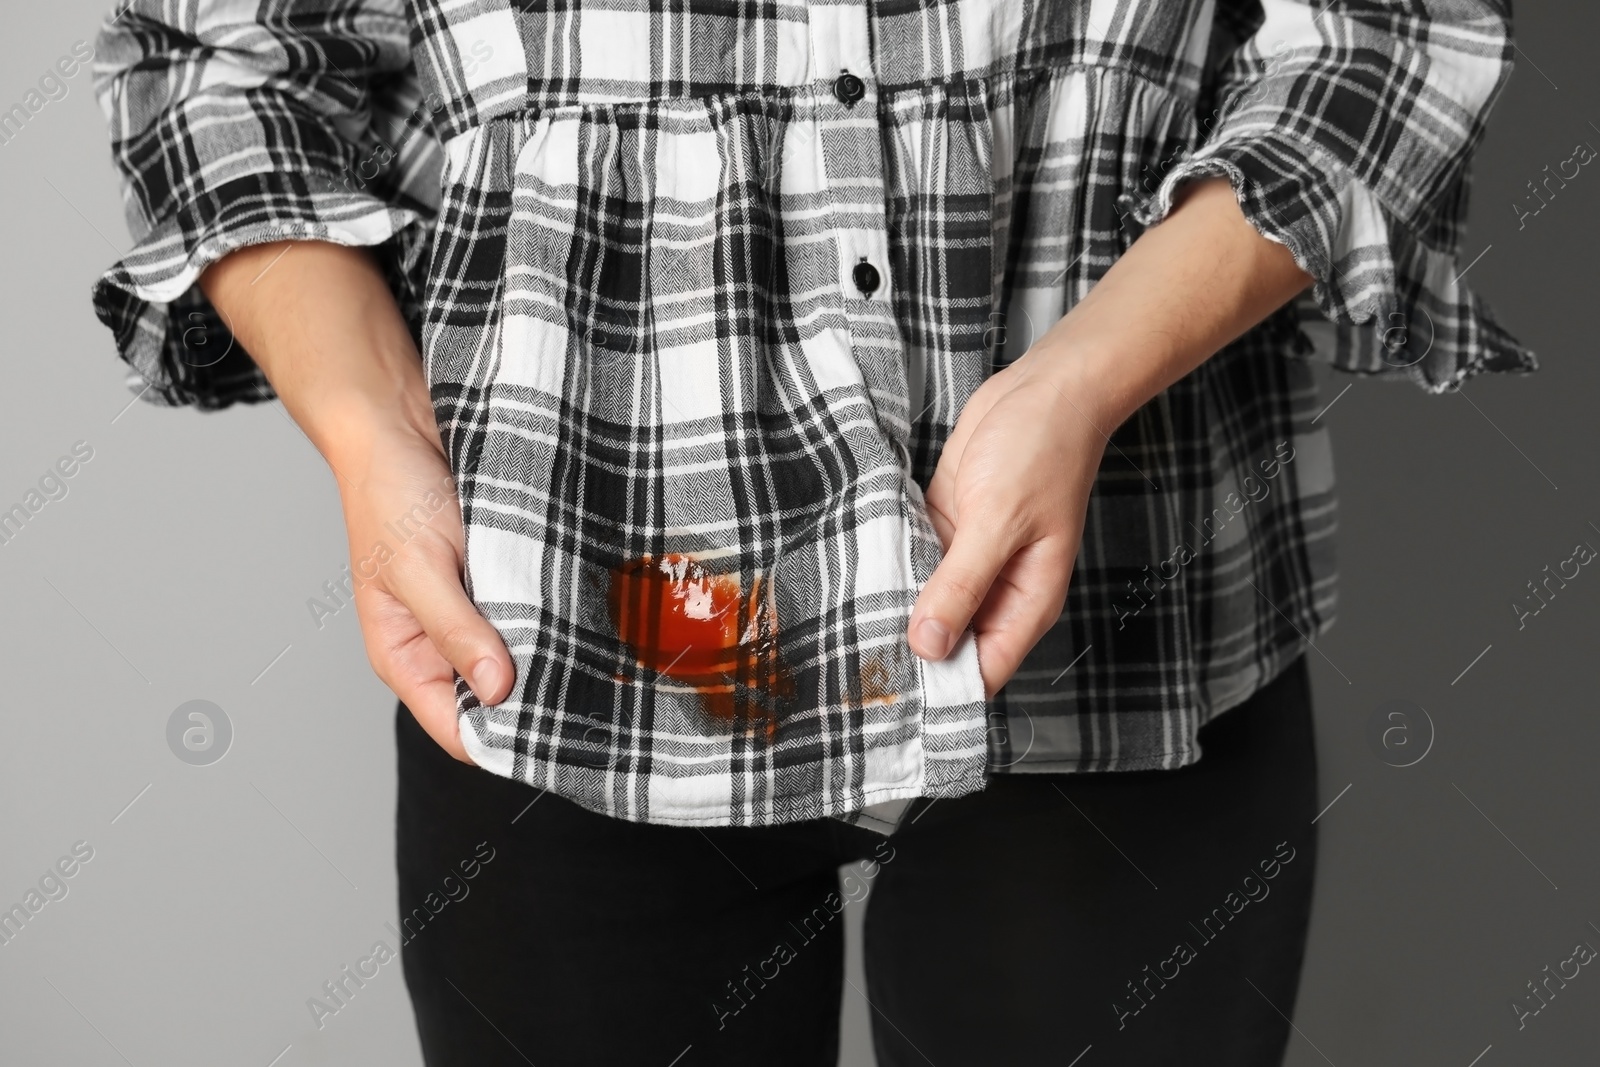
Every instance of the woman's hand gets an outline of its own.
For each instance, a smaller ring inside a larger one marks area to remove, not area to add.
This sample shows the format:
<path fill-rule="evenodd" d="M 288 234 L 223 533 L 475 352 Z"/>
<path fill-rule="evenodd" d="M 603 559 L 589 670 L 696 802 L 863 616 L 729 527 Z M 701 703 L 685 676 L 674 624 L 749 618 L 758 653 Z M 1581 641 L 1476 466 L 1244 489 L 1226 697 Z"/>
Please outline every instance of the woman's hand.
<path fill-rule="evenodd" d="M 485 705 L 505 699 L 514 680 L 514 668 L 498 632 L 478 612 L 463 590 L 463 523 L 418 353 L 380 270 L 366 252 L 329 243 L 296 241 L 254 246 L 231 253 L 201 275 L 202 288 L 269 379 L 286 408 L 328 462 L 338 481 L 349 540 L 357 611 L 370 664 L 440 746 L 459 760 L 471 762 L 462 746 L 455 707 L 454 676 L 459 673 Z"/>
<path fill-rule="evenodd" d="M 975 632 L 986 693 L 991 696 L 1013 675 L 1023 658 L 1060 615 L 1081 537 L 1089 493 L 1106 443 L 1084 412 L 1078 410 L 1057 384 L 1026 358 L 992 375 L 968 401 L 945 447 L 925 497 L 930 517 L 946 548 L 946 558 L 924 589 L 910 625 L 911 645 L 924 658 L 943 659 L 969 619 Z"/>
<path fill-rule="evenodd" d="M 1168 219 L 1141 235 L 1089 293 L 1020 359 L 991 377 L 969 400 L 947 442 L 926 495 L 931 519 L 945 545 L 947 555 L 923 589 L 909 623 L 908 640 L 914 652 L 928 660 L 944 659 L 970 622 L 976 632 L 979 666 L 989 697 L 1010 679 L 1028 652 L 1059 617 L 1082 533 L 1090 490 L 1111 433 L 1137 409 L 1311 284 L 1286 247 L 1262 236 L 1244 217 L 1226 179 L 1208 179 L 1188 184 Z"/>
<path fill-rule="evenodd" d="M 436 431 L 392 426 L 372 433 L 372 460 L 358 482 L 338 476 L 356 588 L 354 598 L 368 658 L 376 674 L 403 701 L 433 740 L 457 759 L 471 763 L 460 740 L 455 698 L 455 676 L 459 673 L 486 705 L 505 698 L 512 684 L 513 666 L 497 631 L 478 613 L 463 588 L 464 536 L 457 495 Z"/>

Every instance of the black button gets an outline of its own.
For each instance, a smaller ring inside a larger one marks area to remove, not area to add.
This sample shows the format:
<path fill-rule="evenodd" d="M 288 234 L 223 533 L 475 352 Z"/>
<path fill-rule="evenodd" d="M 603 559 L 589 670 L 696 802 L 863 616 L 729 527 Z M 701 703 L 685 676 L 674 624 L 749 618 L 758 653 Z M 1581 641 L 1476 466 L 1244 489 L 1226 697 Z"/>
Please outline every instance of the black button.
<path fill-rule="evenodd" d="M 865 93 L 865 86 L 861 78 L 845 71 L 836 80 L 834 86 L 835 95 L 842 103 L 848 106 L 852 105 L 863 97 Z"/>
<path fill-rule="evenodd" d="M 864 296 L 870 296 L 879 286 L 881 280 L 879 273 L 875 267 L 863 259 L 854 267 L 852 277 L 856 286 Z"/>

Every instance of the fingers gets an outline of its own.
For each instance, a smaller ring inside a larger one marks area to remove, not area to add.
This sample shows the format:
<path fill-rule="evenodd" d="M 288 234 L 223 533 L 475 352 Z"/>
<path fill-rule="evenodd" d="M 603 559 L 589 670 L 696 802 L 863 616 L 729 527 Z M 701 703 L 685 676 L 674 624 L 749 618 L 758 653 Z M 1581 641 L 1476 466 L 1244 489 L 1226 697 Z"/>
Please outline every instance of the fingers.
<path fill-rule="evenodd" d="M 958 516 L 954 505 L 957 477 L 966 448 L 984 417 L 995 405 L 1010 381 L 1002 370 L 984 382 L 966 404 L 942 447 L 939 460 L 925 495 L 930 517 L 945 549 L 949 548 Z"/>
<path fill-rule="evenodd" d="M 357 601 L 368 658 L 379 678 L 400 698 L 429 736 L 450 755 L 463 762 L 472 763 L 460 739 L 455 694 L 455 670 L 442 657 L 409 609 L 391 594 L 379 589 L 358 590 Z"/>
<path fill-rule="evenodd" d="M 1006 537 L 977 538 L 964 530 L 922 592 L 909 627 L 909 640 L 914 652 L 926 659 L 944 659 L 970 621 L 976 633 L 980 671 L 990 698 L 1010 679 L 1031 649 L 1059 618 L 1068 586 L 1073 559 L 1062 536 L 1054 536 L 1016 548 Z"/>
<path fill-rule="evenodd" d="M 954 509 L 948 502 L 948 494 L 940 491 L 938 485 L 931 485 L 924 497 L 925 508 L 931 524 L 934 528 L 943 549 L 947 552 L 954 539 L 956 527 Z"/>
<path fill-rule="evenodd" d="M 965 403 L 943 447 L 940 466 L 950 468 L 948 474 L 953 477 L 960 457 L 987 415 L 1014 385 L 1014 377 L 1007 369 L 1000 369 L 985 380 Z"/>
<path fill-rule="evenodd" d="M 412 712 L 423 729 L 446 751 L 463 762 L 472 763 L 461 741 L 457 711 L 455 676 L 459 673 L 482 703 L 491 705 L 506 698 L 514 682 L 514 666 L 500 636 L 466 596 L 459 570 L 459 557 L 453 544 L 445 537 L 425 528 L 383 567 L 381 583 L 358 590 L 357 601 L 369 658 L 376 672 Z"/>
<path fill-rule="evenodd" d="M 1058 537 L 1026 546 L 1012 557 L 997 579 L 972 623 L 976 634 L 979 665 L 988 698 L 993 696 L 1015 673 L 1031 649 L 1059 619 L 1070 580 L 1073 559 Z"/>
<path fill-rule="evenodd" d="M 1016 523 L 961 522 L 957 486 L 963 458 L 985 416 L 992 410 L 1004 384 L 993 377 L 982 385 L 965 407 L 944 447 L 924 498 L 929 517 L 945 548 L 945 558 L 921 592 L 908 627 L 908 639 L 913 652 L 927 660 L 944 659 L 979 608 L 998 574 L 1018 548 Z"/>
<path fill-rule="evenodd" d="M 453 673 L 447 668 L 443 673 L 448 677 L 438 677 L 411 687 L 405 693 L 396 688 L 396 694 L 409 709 L 423 729 L 439 746 L 456 759 L 467 764 L 476 765 L 466 751 L 461 739 Z"/>
<path fill-rule="evenodd" d="M 1001 524 L 982 524 L 970 522 L 958 528 L 944 558 L 922 590 L 909 622 L 908 639 L 913 652 L 925 659 L 940 660 L 946 657 L 987 596 L 995 580 L 1018 547 L 1012 540 L 1013 529 Z"/>
<path fill-rule="evenodd" d="M 456 552 L 448 541 L 425 531 L 414 539 L 390 565 L 388 589 L 412 614 L 443 660 L 461 676 L 483 704 L 494 704 L 506 698 L 513 682 L 514 669 L 509 655 L 496 629 L 480 614 L 463 589 Z"/>

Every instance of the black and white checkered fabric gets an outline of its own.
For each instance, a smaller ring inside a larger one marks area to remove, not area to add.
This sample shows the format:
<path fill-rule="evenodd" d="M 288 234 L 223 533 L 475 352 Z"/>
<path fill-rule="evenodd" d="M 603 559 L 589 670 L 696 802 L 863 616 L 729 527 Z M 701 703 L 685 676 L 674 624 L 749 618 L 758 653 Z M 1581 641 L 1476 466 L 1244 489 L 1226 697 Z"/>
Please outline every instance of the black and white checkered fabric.
<path fill-rule="evenodd" d="M 1536 364 L 1457 277 L 1469 158 L 1510 65 L 1508 11 L 1500 0 L 970 0 L 725 3 L 302 0 L 250 3 L 136 1 L 102 31 L 96 72 L 138 245 L 97 284 L 95 302 L 148 400 L 216 408 L 272 395 L 194 284 L 199 271 L 235 247 L 293 236 L 379 247 L 419 340 L 467 523 L 468 591 L 511 648 L 519 676 L 511 698 L 486 708 L 458 687 L 464 739 L 480 764 L 625 819 L 698 825 L 761 824 L 870 812 L 890 827 L 905 797 L 962 795 L 994 772 L 1172 768 L 1198 759 L 1197 727 L 1252 694 L 1332 623 L 1335 600 L 1333 462 L 1308 357 L 1445 391 L 1477 371 L 1528 371 Z M 1064 613 L 1002 693 L 985 702 L 971 637 L 941 665 L 912 657 L 903 636 L 915 595 L 940 558 L 921 500 L 943 442 L 972 391 L 1078 301 L 1187 180 L 1226 175 L 1251 221 L 1317 277 L 1316 288 L 1146 405 L 1110 438 Z M 650 617 L 649 595 L 666 596 L 698 626 L 728 615 L 733 651 L 697 675 L 645 653 L 621 620 Z"/>

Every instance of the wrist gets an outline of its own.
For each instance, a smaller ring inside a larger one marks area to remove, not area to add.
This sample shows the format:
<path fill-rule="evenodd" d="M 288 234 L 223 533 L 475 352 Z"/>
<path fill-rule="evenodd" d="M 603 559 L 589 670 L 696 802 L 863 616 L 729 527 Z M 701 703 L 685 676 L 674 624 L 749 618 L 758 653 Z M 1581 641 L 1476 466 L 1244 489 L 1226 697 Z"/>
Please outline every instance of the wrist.
<path fill-rule="evenodd" d="M 1102 438 L 1108 438 L 1121 424 L 1165 386 L 1150 374 L 1149 363 L 1128 345 L 1110 338 L 1100 339 L 1063 330 L 1045 335 L 1015 366 L 1024 380 L 1052 396 L 1054 404 L 1064 414 L 1091 426 Z"/>
<path fill-rule="evenodd" d="M 329 465 L 346 478 L 362 482 L 375 461 L 399 448 L 408 449 L 420 444 L 442 454 L 442 447 L 425 381 L 418 372 L 414 376 L 403 375 L 379 388 L 363 387 L 353 383 L 321 391 L 318 396 L 291 408 L 291 413 Z"/>
<path fill-rule="evenodd" d="M 236 250 L 210 266 L 199 281 L 202 289 L 267 377 L 288 412 L 327 461 L 344 477 L 360 479 L 374 458 L 375 448 L 424 442 L 442 454 L 425 373 L 412 334 L 371 251 L 316 239 L 250 246 Z"/>

